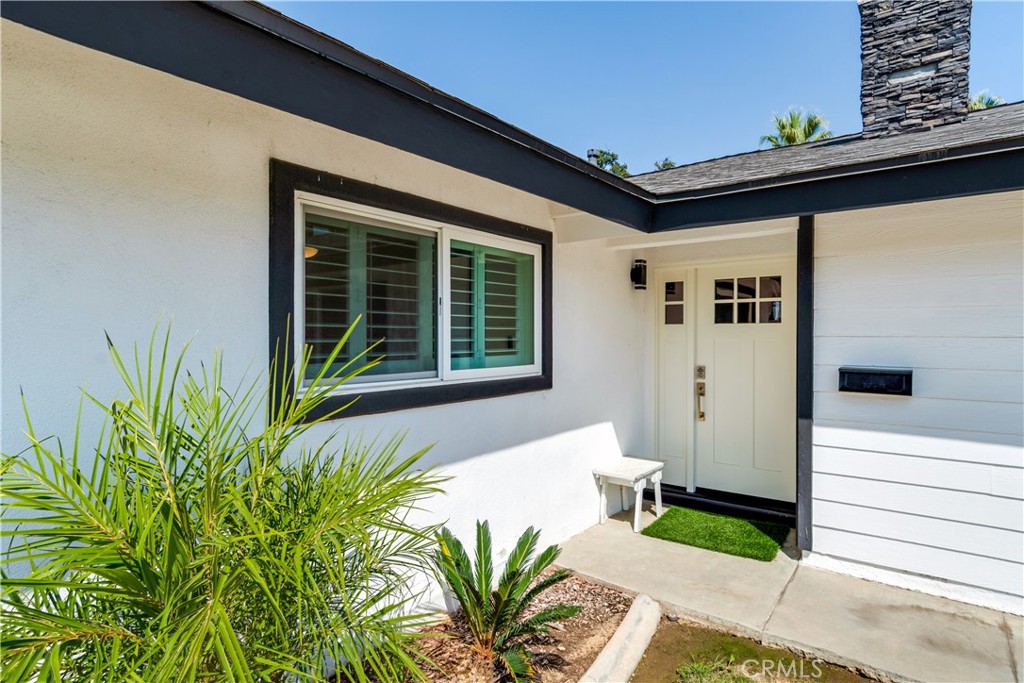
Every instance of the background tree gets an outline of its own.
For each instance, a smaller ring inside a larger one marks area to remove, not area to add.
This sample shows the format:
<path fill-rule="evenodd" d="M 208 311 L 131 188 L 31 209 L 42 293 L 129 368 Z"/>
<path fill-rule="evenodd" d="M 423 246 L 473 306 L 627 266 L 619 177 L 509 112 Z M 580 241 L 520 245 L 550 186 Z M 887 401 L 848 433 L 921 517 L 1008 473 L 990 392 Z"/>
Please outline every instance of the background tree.
<path fill-rule="evenodd" d="M 665 158 L 659 161 L 654 161 L 655 171 L 661 171 L 677 167 L 676 166 L 676 163 L 666 156 Z"/>
<path fill-rule="evenodd" d="M 816 114 L 806 113 L 800 108 L 790 108 L 783 116 L 773 115 L 774 133 L 764 135 L 759 139 L 762 145 L 767 144 L 774 148 L 822 140 L 832 137 L 832 133 L 827 128 L 828 124 L 826 120 Z"/>
<path fill-rule="evenodd" d="M 605 149 L 597 149 L 591 151 L 597 154 L 593 157 L 595 165 L 618 176 L 625 178 L 629 176 L 627 165 L 619 161 L 619 156 L 615 153 Z"/>
<path fill-rule="evenodd" d="M 969 111 L 974 111 L 981 110 L 1005 104 L 1005 100 L 1000 97 L 990 95 L 987 90 L 983 90 L 970 99 L 968 105 Z"/>

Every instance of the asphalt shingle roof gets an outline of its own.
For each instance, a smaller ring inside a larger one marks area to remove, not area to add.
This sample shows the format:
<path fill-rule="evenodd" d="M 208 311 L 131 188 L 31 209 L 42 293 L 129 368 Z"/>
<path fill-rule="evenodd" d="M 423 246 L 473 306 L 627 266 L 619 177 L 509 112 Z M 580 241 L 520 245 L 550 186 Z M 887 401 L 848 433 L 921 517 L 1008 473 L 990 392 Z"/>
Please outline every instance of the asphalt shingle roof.
<path fill-rule="evenodd" d="M 859 133 L 801 145 L 751 152 L 699 162 L 663 171 L 633 176 L 627 179 L 640 187 L 658 195 L 707 190 L 720 187 L 785 181 L 787 177 L 859 165 L 904 157 L 918 157 L 939 151 L 1024 137 L 1024 101 L 970 113 L 964 122 L 940 126 L 929 130 L 877 138 L 866 139 Z"/>

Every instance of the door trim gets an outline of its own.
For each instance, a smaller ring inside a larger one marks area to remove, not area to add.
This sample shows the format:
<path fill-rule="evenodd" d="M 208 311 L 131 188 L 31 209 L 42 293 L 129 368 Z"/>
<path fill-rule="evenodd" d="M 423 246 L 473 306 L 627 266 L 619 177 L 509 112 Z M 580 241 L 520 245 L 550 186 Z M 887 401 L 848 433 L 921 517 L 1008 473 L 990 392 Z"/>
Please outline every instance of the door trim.
<path fill-rule="evenodd" d="M 661 348 L 664 333 L 662 319 L 664 304 L 663 297 L 663 284 L 667 279 L 667 272 L 680 271 L 688 289 L 686 296 L 687 321 L 684 325 L 687 345 L 686 370 L 686 387 L 693 387 L 695 357 L 696 327 L 693 323 L 695 312 L 696 293 L 695 288 L 695 265 L 691 263 L 659 265 L 654 268 L 655 298 L 653 307 L 655 330 L 654 367 L 655 384 L 653 397 L 655 409 L 654 430 L 654 440 L 657 458 L 663 457 L 660 448 L 662 424 L 661 405 L 661 383 L 665 381 L 661 360 Z M 693 456 L 694 434 L 694 426 L 689 419 L 686 423 L 686 446 L 685 489 L 692 494 L 695 489 L 695 464 Z M 684 414 L 692 416 L 694 412 L 692 391 L 688 390 L 685 394 Z"/>

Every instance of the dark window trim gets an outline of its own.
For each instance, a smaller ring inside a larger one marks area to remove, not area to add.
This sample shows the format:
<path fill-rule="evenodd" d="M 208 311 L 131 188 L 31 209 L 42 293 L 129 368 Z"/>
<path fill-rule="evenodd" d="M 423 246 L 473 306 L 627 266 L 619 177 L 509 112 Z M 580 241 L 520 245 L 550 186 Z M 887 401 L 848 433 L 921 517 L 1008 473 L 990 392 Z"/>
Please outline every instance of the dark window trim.
<path fill-rule="evenodd" d="M 796 441 L 797 445 L 796 462 L 796 526 L 798 547 L 807 551 L 812 550 L 813 409 L 814 329 L 814 215 L 799 216 L 797 237 L 797 308 L 796 353 Z"/>
<path fill-rule="evenodd" d="M 289 333 L 289 321 L 294 318 L 295 282 L 295 191 L 303 191 L 541 245 L 541 304 L 542 343 L 541 348 L 541 375 L 493 379 L 368 392 L 363 395 L 340 416 L 348 417 L 489 398 L 550 389 L 553 383 L 552 236 L 550 232 L 434 201 L 414 195 L 335 175 L 272 158 L 270 164 L 269 296 L 269 354 L 272 362 L 282 348 L 280 367 L 284 377 L 290 376 L 295 360 Z M 310 419 L 317 418 L 340 407 L 353 399 L 352 393 L 330 398 Z"/>

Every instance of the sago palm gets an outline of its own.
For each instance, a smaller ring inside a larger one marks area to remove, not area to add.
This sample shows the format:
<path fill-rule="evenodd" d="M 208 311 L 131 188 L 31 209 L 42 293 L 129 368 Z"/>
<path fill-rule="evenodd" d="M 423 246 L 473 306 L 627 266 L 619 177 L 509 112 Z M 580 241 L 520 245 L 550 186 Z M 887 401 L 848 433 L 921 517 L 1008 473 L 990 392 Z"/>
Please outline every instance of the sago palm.
<path fill-rule="evenodd" d="M 782 116 L 773 115 L 774 133 L 761 136 L 760 141 L 762 145 L 767 144 L 774 148 L 822 140 L 832 137 L 832 133 L 827 128 L 828 124 L 826 120 L 814 113 L 804 113 L 802 109 L 792 108 Z"/>
<path fill-rule="evenodd" d="M 549 546 L 533 559 L 540 533 L 531 527 L 524 532 L 511 552 L 501 575 L 495 586 L 491 535 L 488 523 L 477 521 L 475 561 L 471 560 L 461 542 L 445 527 L 438 534 L 439 549 L 435 552 L 435 562 L 442 580 L 456 597 L 463 611 L 476 648 L 482 656 L 493 663 L 498 671 L 516 681 L 532 681 L 534 670 L 525 643 L 531 636 L 547 633 L 552 622 L 570 618 L 580 612 L 580 607 L 562 604 L 553 605 L 526 617 L 527 609 L 533 600 L 546 590 L 571 576 L 571 570 L 559 569 L 541 578 L 542 573 L 556 560 L 561 550 L 556 546 Z"/>
<path fill-rule="evenodd" d="M 410 612 L 412 573 L 429 567 L 436 528 L 418 529 L 407 520 L 408 510 L 437 490 L 438 477 L 416 469 L 423 451 L 400 458 L 400 440 L 335 443 L 329 438 L 306 444 L 317 421 L 308 416 L 342 385 L 365 368 L 360 354 L 333 377 L 322 370 L 302 392 L 291 391 L 293 372 L 283 371 L 233 388 L 224 385 L 221 356 L 195 374 L 184 372 L 184 351 L 175 357 L 169 347 L 168 335 L 125 359 L 111 343 L 109 351 L 126 396 L 116 401 L 89 399 L 107 423 L 95 448 L 80 446 L 77 428 L 69 448 L 59 441 L 38 438 L 29 420 L 27 451 L 5 458 L 3 474 L 5 565 L 0 643 L 3 681 L 241 681 L 320 680 L 337 667 L 340 680 L 403 680 L 419 671 L 410 629 L 422 621 Z M 333 364 L 348 335 L 344 337 L 325 366 Z M 293 370 L 302 378 L 307 357 Z"/>

